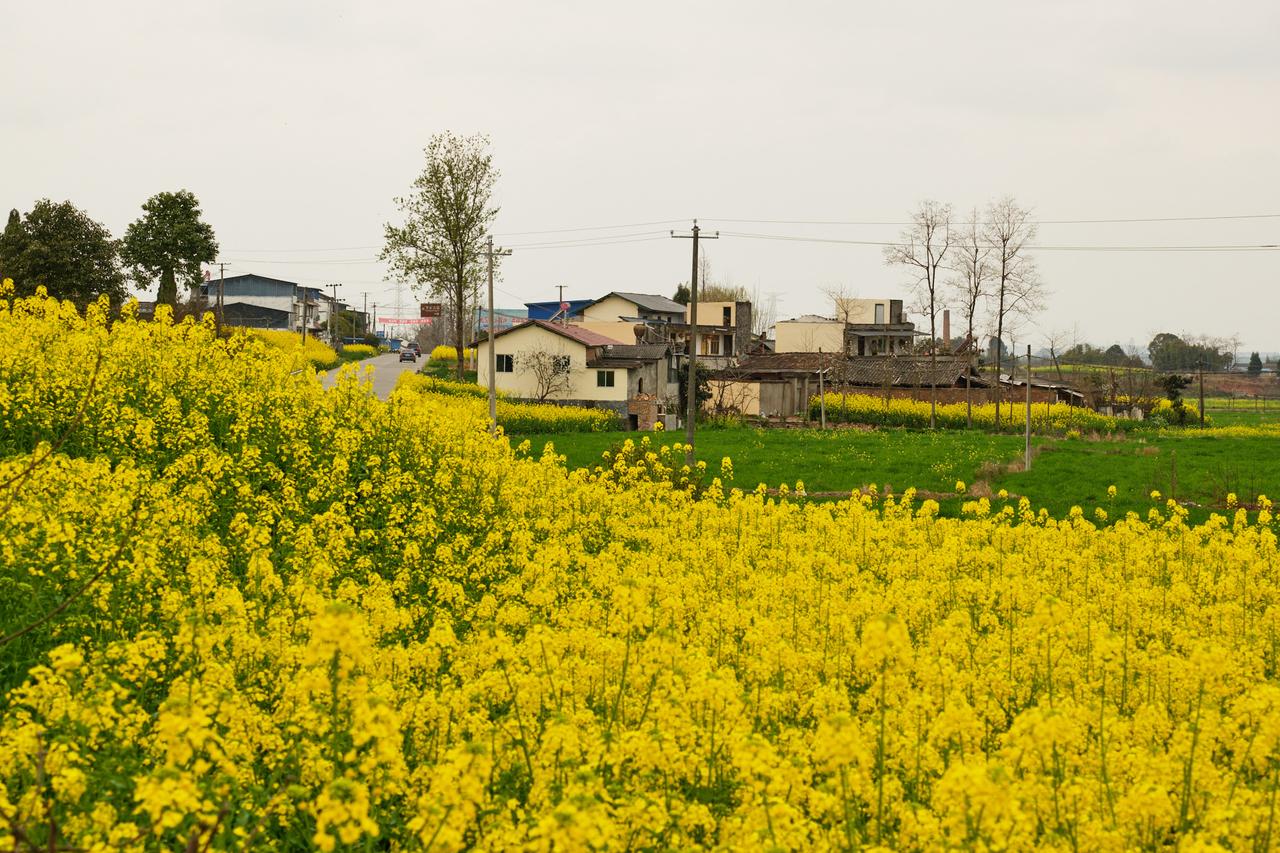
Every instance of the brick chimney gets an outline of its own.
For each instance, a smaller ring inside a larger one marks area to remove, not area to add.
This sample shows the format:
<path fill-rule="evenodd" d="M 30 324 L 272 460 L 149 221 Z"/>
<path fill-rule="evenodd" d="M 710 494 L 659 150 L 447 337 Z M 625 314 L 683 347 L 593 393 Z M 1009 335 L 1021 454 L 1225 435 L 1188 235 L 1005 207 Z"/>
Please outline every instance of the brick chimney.
<path fill-rule="evenodd" d="M 947 351 L 951 351 L 950 316 L 949 309 L 944 309 L 942 320 L 942 331 L 943 345 Z"/>

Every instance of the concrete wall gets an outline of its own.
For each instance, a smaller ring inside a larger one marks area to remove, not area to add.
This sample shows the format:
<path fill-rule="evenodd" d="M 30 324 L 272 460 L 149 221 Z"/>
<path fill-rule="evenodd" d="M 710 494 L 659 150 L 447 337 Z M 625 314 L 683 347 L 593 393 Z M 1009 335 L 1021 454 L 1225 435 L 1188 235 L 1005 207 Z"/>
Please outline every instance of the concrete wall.
<path fill-rule="evenodd" d="M 610 322 L 618 322 L 620 317 L 624 316 L 633 317 L 639 316 L 639 308 L 635 303 L 615 295 L 610 295 L 598 303 L 583 310 L 583 316 L 585 320 L 600 320 Z"/>
<path fill-rule="evenodd" d="M 853 323 L 873 323 L 877 322 L 886 323 L 892 322 L 890 312 L 890 299 L 856 299 L 850 301 L 850 310 L 848 322 Z M 877 320 L 875 314 L 875 307 L 878 305 L 882 306 L 883 319 Z"/>
<path fill-rule="evenodd" d="M 570 386 L 568 391 L 553 396 L 568 400 L 597 401 L 626 401 L 629 380 L 625 369 L 614 369 L 614 387 L 601 387 L 597 385 L 597 370 L 586 366 L 588 351 L 586 346 L 539 326 L 530 324 L 522 326 L 497 338 L 495 342 L 495 352 L 499 355 L 511 355 L 514 359 L 514 371 L 510 373 L 497 372 L 495 384 L 497 388 L 517 397 L 532 399 L 537 397 L 537 380 L 533 373 L 522 365 L 522 357 L 535 352 L 545 352 L 555 356 L 567 356 L 570 361 Z M 481 341 L 477 346 L 478 372 L 477 380 L 482 386 L 488 383 L 488 341 Z"/>
<path fill-rule="evenodd" d="M 791 352 L 816 352 L 820 349 L 824 352 L 838 353 L 843 351 L 844 343 L 844 323 L 837 321 L 804 322 L 792 321 L 781 321 L 775 325 L 775 351 L 780 353 Z"/>
<path fill-rule="evenodd" d="M 711 398 L 703 404 L 704 410 L 713 411 L 719 408 L 729 411 L 735 410 L 744 415 L 755 416 L 760 415 L 760 381 L 728 380 L 713 380 L 710 382 Z"/>

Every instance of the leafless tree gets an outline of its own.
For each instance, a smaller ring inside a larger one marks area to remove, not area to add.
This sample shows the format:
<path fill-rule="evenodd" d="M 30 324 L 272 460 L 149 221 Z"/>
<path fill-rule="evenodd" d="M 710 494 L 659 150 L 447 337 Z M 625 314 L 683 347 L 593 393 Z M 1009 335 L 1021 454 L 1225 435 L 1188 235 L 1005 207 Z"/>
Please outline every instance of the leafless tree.
<path fill-rule="evenodd" d="M 992 248 L 985 242 L 980 229 L 979 212 L 974 208 L 967 223 L 956 234 L 950 266 L 953 274 L 949 281 L 950 288 L 955 292 L 959 312 L 966 325 L 965 348 L 969 362 L 969 368 L 966 372 L 966 418 L 968 428 L 972 427 L 971 373 L 976 352 L 975 325 L 979 306 L 987 295 L 994 271 L 991 261 Z"/>
<path fill-rule="evenodd" d="M 1044 337 L 1050 356 L 1051 361 L 1055 369 L 1058 381 L 1063 382 L 1064 378 L 1059 358 L 1059 353 L 1074 346 L 1075 342 L 1075 334 L 1074 330 L 1058 329 L 1044 331 Z"/>
<path fill-rule="evenodd" d="M 835 283 L 820 288 L 821 292 L 830 300 L 834 318 L 846 324 L 851 322 L 851 317 L 856 306 L 857 298 L 853 290 L 846 283 Z"/>
<path fill-rule="evenodd" d="M 1007 325 L 1012 317 L 1028 317 L 1041 307 L 1043 296 L 1043 286 L 1034 259 L 1027 250 L 1027 244 L 1036 237 L 1037 227 L 1028 209 L 1020 207 L 1012 197 L 1006 197 L 989 205 L 982 233 L 985 241 L 992 249 L 992 263 L 995 269 L 992 298 L 997 341 L 1001 341 Z M 996 348 L 995 380 L 996 428 L 1000 423 L 1000 387 L 1001 349 L 999 344 Z"/>
<path fill-rule="evenodd" d="M 776 323 L 777 305 L 776 294 L 769 294 L 767 299 L 763 298 L 758 285 L 751 290 L 750 299 L 752 306 L 752 335 L 757 338 L 763 338 Z"/>
<path fill-rule="evenodd" d="M 914 276 L 911 287 L 929 314 L 930 336 L 929 352 L 931 369 L 930 386 L 930 429 L 936 426 L 936 371 L 937 312 L 942 295 L 939 283 L 939 275 L 952 241 L 951 220 L 952 210 L 950 205 L 926 199 L 911 215 L 911 225 L 902 233 L 899 243 L 885 248 L 886 264 L 905 266 Z"/>
<path fill-rule="evenodd" d="M 570 356 L 560 353 L 554 353 L 544 349 L 538 349 L 519 352 L 515 358 L 517 370 L 533 377 L 536 387 L 535 393 L 537 401 L 542 402 L 553 396 L 568 393 L 572 386 Z"/>

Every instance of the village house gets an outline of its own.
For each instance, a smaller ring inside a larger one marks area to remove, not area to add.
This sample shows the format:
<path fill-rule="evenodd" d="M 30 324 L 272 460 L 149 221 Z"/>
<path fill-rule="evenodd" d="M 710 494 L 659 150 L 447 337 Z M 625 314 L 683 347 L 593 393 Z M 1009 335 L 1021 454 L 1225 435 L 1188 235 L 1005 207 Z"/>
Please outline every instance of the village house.
<path fill-rule="evenodd" d="M 625 428 L 648 429 L 675 409 L 679 382 L 675 353 L 668 343 L 642 344 L 624 342 L 578 324 L 533 320 L 494 333 L 495 388 L 516 398 L 569 405 L 591 406 L 615 410 Z M 474 342 L 477 353 L 478 382 L 485 386 L 489 380 L 488 336 Z M 629 332 L 633 324 L 622 324 Z"/>
<path fill-rule="evenodd" d="M 842 352 L 857 356 L 905 355 L 912 351 L 917 334 L 914 324 L 904 319 L 902 300 L 886 299 L 852 299 L 843 302 L 843 319 L 809 315 L 778 322 L 775 326 L 775 351 L 780 353 L 801 352 Z"/>

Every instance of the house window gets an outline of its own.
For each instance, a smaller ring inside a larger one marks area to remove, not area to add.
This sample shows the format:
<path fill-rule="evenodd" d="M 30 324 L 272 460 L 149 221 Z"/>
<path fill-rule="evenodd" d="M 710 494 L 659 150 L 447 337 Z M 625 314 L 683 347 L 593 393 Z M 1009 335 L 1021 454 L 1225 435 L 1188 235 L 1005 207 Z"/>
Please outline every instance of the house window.
<path fill-rule="evenodd" d="M 877 303 L 874 308 L 874 322 L 877 324 L 884 324 L 885 320 L 885 316 L 884 305 L 880 303 Z"/>
<path fill-rule="evenodd" d="M 732 325 L 732 308 L 726 305 L 723 309 L 723 319 L 722 324 L 726 326 Z"/>
<path fill-rule="evenodd" d="M 610 370 L 599 370 L 597 373 L 597 387 L 614 387 L 615 383 L 614 371 Z"/>
<path fill-rule="evenodd" d="M 731 334 L 727 334 L 723 336 L 723 354 L 729 355 L 733 353 L 733 344 L 734 336 Z"/>
<path fill-rule="evenodd" d="M 710 352 L 711 355 L 720 355 L 720 338 L 717 336 L 709 336 Z"/>
<path fill-rule="evenodd" d="M 638 377 L 638 383 L 637 394 L 644 394 L 644 382 L 643 377 Z"/>
<path fill-rule="evenodd" d="M 677 365 L 674 356 L 668 357 L 667 378 L 668 383 L 679 383 L 679 374 Z"/>
<path fill-rule="evenodd" d="M 496 372 L 503 373 L 512 373 L 514 368 L 514 359 L 512 355 L 508 354 L 496 354 Z"/>

